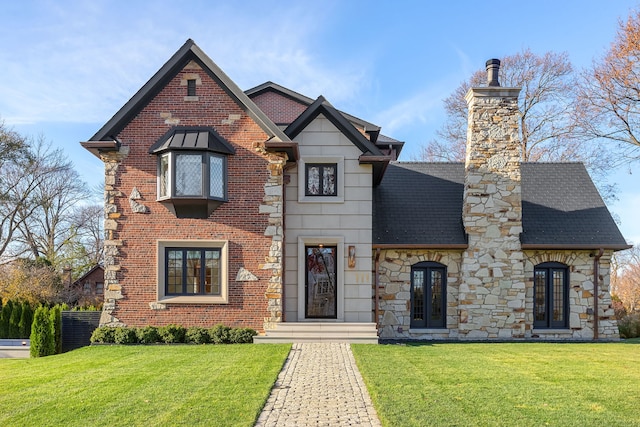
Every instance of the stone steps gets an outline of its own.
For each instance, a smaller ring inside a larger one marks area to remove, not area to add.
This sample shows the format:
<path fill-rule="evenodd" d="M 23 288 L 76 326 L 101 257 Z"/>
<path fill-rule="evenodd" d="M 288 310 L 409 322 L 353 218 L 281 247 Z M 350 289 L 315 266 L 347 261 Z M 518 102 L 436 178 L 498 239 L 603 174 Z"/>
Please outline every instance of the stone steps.
<path fill-rule="evenodd" d="M 347 323 L 325 322 L 292 322 L 290 323 L 280 323 L 273 329 L 266 330 L 264 335 L 254 336 L 254 343 L 285 343 L 308 342 L 338 342 L 355 343 L 378 344 L 377 328 L 375 323 Z"/>

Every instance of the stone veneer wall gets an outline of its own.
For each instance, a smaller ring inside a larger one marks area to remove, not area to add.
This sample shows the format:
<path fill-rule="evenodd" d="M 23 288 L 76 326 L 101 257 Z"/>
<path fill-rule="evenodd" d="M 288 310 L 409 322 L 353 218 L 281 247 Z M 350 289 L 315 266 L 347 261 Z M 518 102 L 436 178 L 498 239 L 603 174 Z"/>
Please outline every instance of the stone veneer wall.
<path fill-rule="evenodd" d="M 593 312 L 594 304 L 594 251 L 524 251 L 525 259 L 526 294 L 526 313 L 527 335 L 547 339 L 594 339 L 594 316 Z M 542 329 L 532 330 L 533 320 L 533 295 L 534 291 L 533 278 L 534 266 L 544 262 L 558 262 L 569 266 L 569 301 L 570 309 L 568 330 L 546 330 Z M 610 264 L 612 255 L 612 251 L 605 251 L 599 262 L 598 298 L 599 308 L 599 339 L 620 339 L 610 293 Z"/>
<path fill-rule="evenodd" d="M 462 251 L 454 251 L 400 250 L 384 249 L 380 251 L 378 287 L 380 285 L 379 296 L 379 320 L 380 339 L 454 339 L 458 337 L 458 296 L 460 281 L 460 270 L 462 263 Z M 410 308 L 411 266 L 422 261 L 438 262 L 447 266 L 447 312 L 446 329 L 416 329 L 410 330 Z"/>
<path fill-rule="evenodd" d="M 451 251 L 385 249 L 380 251 L 379 274 L 379 326 L 381 339 L 413 339 L 420 340 L 461 339 L 469 338 L 467 334 L 460 334 L 461 322 L 466 320 L 459 315 L 465 312 L 465 306 L 460 304 L 459 295 L 466 287 L 461 281 L 461 269 L 463 258 L 461 251 Z M 506 337 L 511 338 L 558 340 L 593 340 L 593 316 L 592 312 L 594 305 L 593 251 L 523 251 L 525 284 L 524 313 L 524 334 L 520 337 Z M 410 304 L 411 266 L 424 261 L 434 261 L 447 265 L 447 329 L 410 329 Z M 535 265 L 545 262 L 559 262 L 569 266 L 569 329 L 553 330 L 533 329 L 533 273 Z M 599 338 L 603 340 L 617 340 L 619 336 L 610 294 L 610 286 L 609 282 L 611 251 L 606 251 L 599 261 Z M 497 297 L 487 294 L 485 298 L 489 302 L 495 301 Z"/>

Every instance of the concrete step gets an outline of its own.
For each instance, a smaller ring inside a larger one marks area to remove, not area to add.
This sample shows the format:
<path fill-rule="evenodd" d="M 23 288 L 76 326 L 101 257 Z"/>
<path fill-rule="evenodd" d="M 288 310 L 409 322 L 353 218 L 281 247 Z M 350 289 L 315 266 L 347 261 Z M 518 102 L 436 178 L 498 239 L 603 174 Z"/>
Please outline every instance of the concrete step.
<path fill-rule="evenodd" d="M 266 330 L 264 334 L 254 337 L 254 343 L 283 343 L 306 342 L 336 342 L 365 343 L 378 344 L 378 337 L 375 323 L 361 323 L 313 322 L 288 322 L 286 323 L 280 323 L 273 329 Z"/>

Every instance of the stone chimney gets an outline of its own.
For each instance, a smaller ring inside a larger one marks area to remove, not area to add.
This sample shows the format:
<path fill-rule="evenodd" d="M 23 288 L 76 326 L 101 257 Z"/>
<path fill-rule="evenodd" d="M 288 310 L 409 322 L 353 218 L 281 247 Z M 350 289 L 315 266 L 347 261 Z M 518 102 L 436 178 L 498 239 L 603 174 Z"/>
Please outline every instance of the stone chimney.
<path fill-rule="evenodd" d="M 468 107 L 468 121 L 463 209 L 463 224 L 468 237 L 468 248 L 463 255 L 462 280 L 459 291 L 460 309 L 459 330 L 462 338 L 475 339 L 511 339 L 525 336 L 525 287 L 523 255 L 519 238 L 522 228 L 521 176 L 520 171 L 521 150 L 518 125 L 519 121 L 518 96 L 521 88 L 508 88 L 500 87 L 498 76 L 500 60 L 487 60 L 487 87 L 471 88 L 466 96 Z"/>

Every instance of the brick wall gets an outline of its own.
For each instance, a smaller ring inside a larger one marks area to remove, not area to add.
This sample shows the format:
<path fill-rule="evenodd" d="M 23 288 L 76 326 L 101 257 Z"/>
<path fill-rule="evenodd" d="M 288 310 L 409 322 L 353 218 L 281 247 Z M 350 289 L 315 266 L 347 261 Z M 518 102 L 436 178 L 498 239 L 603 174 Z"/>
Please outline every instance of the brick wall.
<path fill-rule="evenodd" d="M 288 124 L 292 122 L 301 114 L 306 110 L 307 106 L 272 92 L 266 92 L 252 98 L 252 100 L 275 124 Z"/>
<path fill-rule="evenodd" d="M 231 326 L 247 326 L 261 331 L 265 317 L 269 317 L 265 296 L 272 272 L 260 268 L 269 255 L 272 238 L 265 235 L 270 215 L 260 213 L 259 208 L 265 196 L 265 184 L 270 174 L 268 156 L 253 148 L 268 139 L 264 132 L 205 71 L 192 62 L 166 85 L 117 136 L 122 143 L 120 153 L 102 158 L 106 161 L 107 209 L 106 275 L 107 289 L 102 324 L 124 324 L 132 326 L 176 324 L 208 326 L 221 323 Z M 237 154 L 228 156 L 228 200 L 206 219 L 178 219 L 156 200 L 156 178 L 157 156 L 148 154 L 149 147 L 174 125 L 187 126 L 211 126 L 234 146 Z M 157 304 L 158 268 L 157 243 L 158 239 L 229 240 L 229 304 Z M 142 197 L 135 201 L 147 207 L 148 213 L 133 213 L 128 197 L 135 187 Z M 185 79 L 197 79 L 197 97 L 186 97 Z M 258 280 L 235 282 L 236 275 L 242 267 L 255 275 Z"/>

